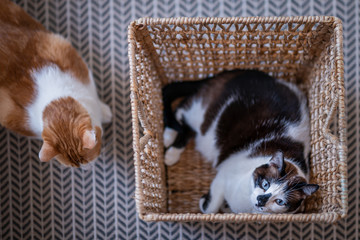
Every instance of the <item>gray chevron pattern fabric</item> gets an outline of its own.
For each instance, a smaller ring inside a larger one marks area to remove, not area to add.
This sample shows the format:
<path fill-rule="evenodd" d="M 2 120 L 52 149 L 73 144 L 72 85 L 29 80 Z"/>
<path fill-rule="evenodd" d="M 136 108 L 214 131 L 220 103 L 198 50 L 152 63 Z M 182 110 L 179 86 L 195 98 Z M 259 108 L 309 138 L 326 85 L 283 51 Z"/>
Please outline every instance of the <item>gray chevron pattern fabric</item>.
<path fill-rule="evenodd" d="M 47 0 L 16 0 L 28 13 L 43 24 L 48 29 L 69 39 L 93 71 L 100 97 L 111 106 L 114 117 L 112 123 L 104 126 L 104 147 L 100 158 L 92 171 L 65 168 L 53 160 L 50 164 L 40 162 L 37 157 L 41 142 L 28 139 L 10 132 L 0 126 L 0 239 L 359 239 L 360 176 L 359 155 L 360 129 L 359 125 L 360 71 L 360 2 L 356 0 L 230 0 L 223 1 L 207 0 L 128 0 L 77 1 Z M 335 225 L 319 224 L 270 223 L 266 224 L 251 223 L 247 224 L 199 223 L 177 223 L 171 222 L 147 223 L 140 220 L 135 212 L 134 190 L 135 192 L 132 140 L 129 79 L 129 64 L 127 52 L 127 27 L 131 20 L 146 16 L 154 17 L 199 16 L 285 16 L 288 15 L 335 15 L 343 21 L 344 29 L 344 48 L 348 122 L 349 210 L 348 217 Z"/>

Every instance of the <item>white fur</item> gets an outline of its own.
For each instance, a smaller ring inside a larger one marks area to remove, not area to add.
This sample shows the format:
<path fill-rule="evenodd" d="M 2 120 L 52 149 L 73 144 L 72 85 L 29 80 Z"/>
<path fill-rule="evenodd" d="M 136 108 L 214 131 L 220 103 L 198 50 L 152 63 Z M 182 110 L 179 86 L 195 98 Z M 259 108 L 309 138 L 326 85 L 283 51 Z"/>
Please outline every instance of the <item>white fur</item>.
<path fill-rule="evenodd" d="M 199 133 L 199 130 L 204 119 L 205 109 L 199 99 L 195 99 L 191 105 L 190 109 L 178 108 L 175 114 L 177 121 L 181 122 L 184 117 L 186 121 L 192 129 L 197 130 L 196 132 Z M 179 148 L 171 147 L 166 150 L 164 163 L 169 166 L 170 166 L 178 162 L 181 154 L 184 150 L 184 148 Z M 166 128 L 164 132 L 164 147 L 168 147 L 174 142 L 177 135 L 176 131 L 169 128 Z"/>
<path fill-rule="evenodd" d="M 112 113 L 110 107 L 104 103 L 100 100 L 98 101 L 100 101 L 102 116 L 102 121 L 100 122 L 105 123 L 110 123 L 112 120 Z M 91 78 L 92 80 L 92 77 Z"/>
<path fill-rule="evenodd" d="M 176 117 L 177 121 L 181 122 L 182 118 L 185 118 L 186 123 L 193 129 L 198 133 L 199 133 L 201 126 L 204 121 L 204 118 L 207 107 L 202 103 L 201 99 L 197 98 L 196 97 L 191 104 L 190 108 L 186 109 L 182 108 L 178 109 L 176 113 Z"/>
<path fill-rule="evenodd" d="M 267 163 L 270 159 L 270 157 L 263 157 L 251 158 L 248 156 L 249 152 L 241 152 L 229 157 L 224 163 L 219 166 L 218 175 L 220 172 L 222 177 L 227 178 L 226 182 L 225 191 L 225 198 L 228 203 L 231 210 L 236 213 L 246 212 L 249 213 L 254 211 L 254 204 L 251 202 L 249 197 L 254 189 L 254 184 L 252 174 L 256 168 L 263 164 Z M 233 184 L 238 183 L 240 184 Z"/>
<path fill-rule="evenodd" d="M 178 133 L 174 130 L 168 127 L 166 127 L 164 131 L 163 137 L 164 141 L 164 145 L 166 148 L 170 146 L 172 144 L 173 144 L 176 138 Z"/>
<path fill-rule="evenodd" d="M 235 99 L 231 96 L 222 107 L 219 112 L 217 116 L 206 133 L 203 135 L 200 130 L 202 124 L 197 124 L 198 128 L 194 128 L 197 133 L 195 138 L 196 148 L 206 159 L 212 163 L 214 167 L 217 165 L 218 157 L 220 153 L 216 143 L 216 131 L 218 124 L 219 119 L 224 111 Z M 184 117 L 191 127 L 197 127 L 190 124 L 191 118 L 196 118 L 192 115 L 195 115 L 191 111 L 184 113 Z M 201 109 L 203 115 L 201 118 L 203 119 L 205 114 L 206 108 Z"/>
<path fill-rule="evenodd" d="M 86 164 L 81 164 L 81 169 L 83 169 L 85 171 L 90 171 L 94 166 L 94 162 L 92 161 L 93 162 L 89 162 Z"/>
<path fill-rule="evenodd" d="M 170 147 L 166 152 L 165 154 L 164 161 L 167 166 L 169 166 L 173 165 L 179 161 L 181 154 L 184 150 L 186 148 L 182 148 Z"/>
<path fill-rule="evenodd" d="M 33 72 L 32 76 L 36 85 L 37 94 L 34 100 L 27 108 L 29 116 L 29 125 L 32 131 L 40 138 L 43 130 L 43 111 L 48 104 L 57 99 L 64 97 L 72 97 L 80 103 L 88 112 L 91 118 L 93 125 L 101 127 L 101 122 L 111 121 L 111 109 L 100 101 L 97 95 L 95 85 L 91 76 L 90 80 L 90 84 L 85 84 L 76 79 L 69 73 L 61 71 L 56 65 L 50 65 Z"/>
<path fill-rule="evenodd" d="M 217 122 L 216 119 L 204 136 L 201 131 L 201 125 L 203 124 L 207 106 L 201 99 L 197 98 L 193 100 L 193 101 L 188 109 L 181 108 L 177 110 L 176 115 L 177 120 L 179 121 L 184 118 L 186 122 L 196 133 L 195 142 L 195 146 L 198 151 L 203 154 L 204 157 L 215 165 L 216 160 L 219 154 L 219 150 L 216 146 L 216 137 L 215 132 L 217 124 L 214 122 Z"/>
<path fill-rule="evenodd" d="M 290 89 L 297 97 L 300 103 L 300 109 L 301 117 L 300 121 L 296 123 L 288 124 L 286 129 L 285 136 L 289 137 L 295 141 L 301 142 L 304 146 L 304 158 L 307 159 L 307 157 L 310 152 L 310 141 L 311 141 L 309 132 L 310 126 L 309 113 L 308 113 L 306 97 L 305 96 L 295 84 L 290 83 L 283 80 L 276 80 L 280 83 L 284 85 Z M 294 164 L 297 168 L 299 172 L 303 173 L 302 172 L 297 166 L 297 164 Z M 309 168 L 308 163 L 307 161 L 306 163 L 308 168 Z M 304 178 L 308 179 L 308 175 Z"/>
<path fill-rule="evenodd" d="M 307 157 L 307 155 L 310 151 L 310 138 L 309 131 L 310 127 L 309 118 L 309 113 L 308 113 L 306 97 L 305 96 L 296 85 L 285 81 L 280 79 L 276 81 L 284 85 L 290 89 L 297 97 L 300 103 L 300 108 L 301 118 L 299 123 L 291 124 L 287 126 L 287 128 L 286 135 L 293 139 L 294 140 L 298 141 L 304 144 L 305 148 L 304 155 L 305 153 L 305 157 Z"/>
<path fill-rule="evenodd" d="M 294 140 L 300 142 L 304 145 L 304 158 L 306 159 L 310 151 L 310 140 L 311 142 L 309 130 L 310 128 L 309 117 L 307 109 L 306 104 L 305 102 L 302 102 L 301 107 L 301 118 L 300 122 L 295 124 L 291 124 L 287 126 L 286 135 L 288 136 Z"/>
<path fill-rule="evenodd" d="M 249 213 L 255 211 L 255 206 L 253 202 L 251 202 L 249 197 L 252 193 L 254 189 L 252 174 L 255 169 L 261 165 L 269 162 L 270 157 L 263 157 L 249 158 L 249 151 L 242 151 L 232 155 L 217 167 L 218 172 L 211 185 L 210 191 L 211 193 L 211 200 L 206 210 L 201 210 L 205 213 L 216 213 L 222 205 L 224 198 L 233 212 L 238 213 L 245 212 Z M 213 201 L 213 198 L 218 198 L 218 196 L 222 196 L 221 201 Z M 238 183 L 240 184 L 233 184 Z"/>
<path fill-rule="evenodd" d="M 212 125 L 206 133 L 205 135 L 199 134 L 196 135 L 195 140 L 195 147 L 208 161 L 212 162 L 213 166 L 216 166 L 218 155 L 219 157 L 220 151 L 216 144 L 216 125 Z"/>
<path fill-rule="evenodd" d="M 235 101 L 235 97 L 230 97 L 222 107 L 207 132 L 203 135 L 201 131 L 201 125 L 203 124 L 206 111 L 208 107 L 206 103 L 204 103 L 202 99 L 198 98 L 194 99 L 189 108 L 181 108 L 177 110 L 175 114 L 176 118 L 180 123 L 183 118 L 189 126 L 196 132 L 195 143 L 196 149 L 209 161 L 213 163 L 213 167 L 217 165 L 217 159 L 219 155 L 219 150 L 216 144 L 216 130 L 218 123 L 219 119 L 224 111 L 231 103 Z M 167 144 L 169 142 L 165 142 L 165 135 L 164 137 L 164 144 Z"/>

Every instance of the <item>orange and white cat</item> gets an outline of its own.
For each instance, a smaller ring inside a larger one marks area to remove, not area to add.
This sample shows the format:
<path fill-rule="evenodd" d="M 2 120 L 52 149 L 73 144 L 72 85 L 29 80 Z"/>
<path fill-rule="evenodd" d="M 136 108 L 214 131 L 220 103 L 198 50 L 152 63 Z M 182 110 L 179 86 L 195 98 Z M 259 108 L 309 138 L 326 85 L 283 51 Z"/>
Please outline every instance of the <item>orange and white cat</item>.
<path fill-rule="evenodd" d="M 99 100 L 91 73 L 82 59 L 68 41 L 61 37 L 48 31 L 39 23 L 33 19 L 17 5 L 7 0 L 0 0 L 0 124 L 8 129 L 26 136 L 31 136 L 44 139 L 39 155 L 40 160 L 46 162 L 55 158 L 64 165 L 77 167 L 84 166 L 100 155 L 102 130 L 101 123 L 111 121 L 112 114 L 109 107 Z"/>

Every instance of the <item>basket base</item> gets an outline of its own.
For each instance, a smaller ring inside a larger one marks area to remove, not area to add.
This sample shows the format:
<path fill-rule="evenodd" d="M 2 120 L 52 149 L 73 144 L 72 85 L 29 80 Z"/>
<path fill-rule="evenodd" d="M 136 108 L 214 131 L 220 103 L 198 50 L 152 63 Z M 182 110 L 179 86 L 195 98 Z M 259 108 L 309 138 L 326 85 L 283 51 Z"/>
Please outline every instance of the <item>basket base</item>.
<path fill-rule="evenodd" d="M 198 202 L 201 197 L 208 192 L 211 182 L 216 174 L 216 169 L 213 168 L 210 162 L 206 161 L 199 152 L 194 149 L 194 140 L 191 140 L 182 154 L 178 163 L 173 166 L 167 167 L 168 202 L 168 213 L 200 213 L 199 204 Z"/>

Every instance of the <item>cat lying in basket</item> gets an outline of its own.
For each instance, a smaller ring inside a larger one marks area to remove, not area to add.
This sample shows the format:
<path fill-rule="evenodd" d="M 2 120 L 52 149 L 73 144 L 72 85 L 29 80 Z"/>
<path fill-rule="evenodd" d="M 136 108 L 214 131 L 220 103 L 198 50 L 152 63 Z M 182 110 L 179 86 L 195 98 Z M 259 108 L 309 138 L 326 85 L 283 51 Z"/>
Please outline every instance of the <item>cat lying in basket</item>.
<path fill-rule="evenodd" d="M 210 191 L 199 200 L 200 210 L 204 213 L 216 213 L 226 201 L 232 212 L 239 213 L 294 213 L 300 211 L 304 199 L 318 190 L 319 186 L 315 184 L 309 184 L 309 155 L 310 149 L 309 118 L 305 95 L 294 85 L 280 80 L 276 80 L 262 72 L 251 70 L 235 70 L 221 73 L 214 77 L 199 81 L 171 83 L 163 88 L 165 132 L 164 130 L 165 164 L 171 166 L 177 162 L 189 139 L 195 134 L 196 149 L 217 168 L 217 174 L 211 184 Z M 171 104 L 174 100 L 181 97 L 185 97 L 173 113 Z"/>
<path fill-rule="evenodd" d="M 0 124 L 15 132 L 28 136 L 43 138 L 43 143 L 39 155 L 40 161 L 49 161 L 54 157 L 65 165 L 78 167 L 86 165 L 100 154 L 102 130 L 101 123 L 110 121 L 112 115 L 109 107 L 100 101 L 97 95 L 93 78 L 85 63 L 68 42 L 60 36 L 49 32 L 39 23 L 33 19 L 19 7 L 10 1 L 2 0 L 0 4 Z"/>

